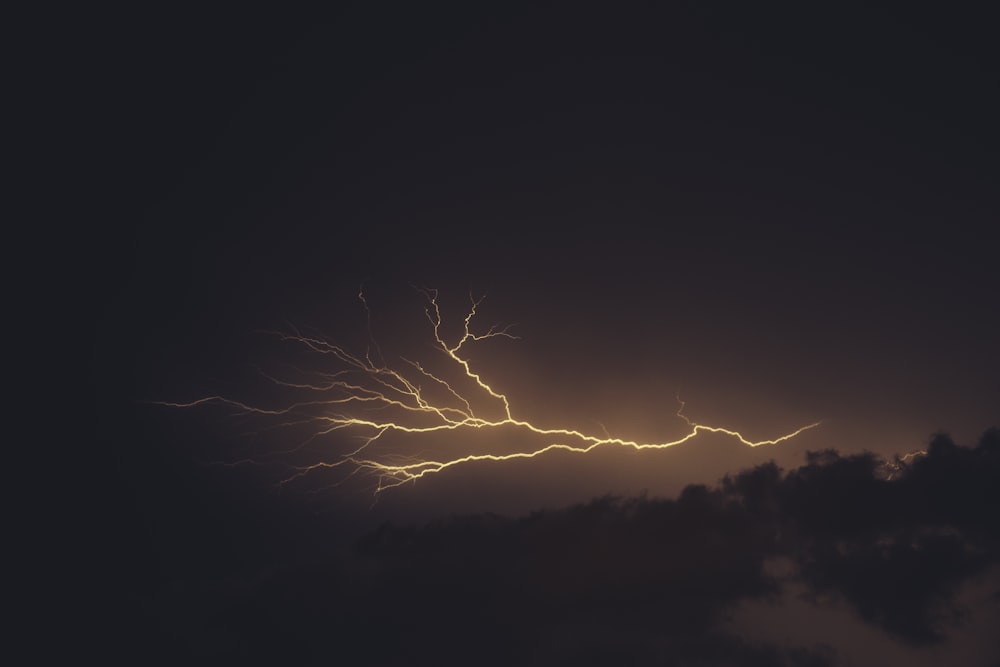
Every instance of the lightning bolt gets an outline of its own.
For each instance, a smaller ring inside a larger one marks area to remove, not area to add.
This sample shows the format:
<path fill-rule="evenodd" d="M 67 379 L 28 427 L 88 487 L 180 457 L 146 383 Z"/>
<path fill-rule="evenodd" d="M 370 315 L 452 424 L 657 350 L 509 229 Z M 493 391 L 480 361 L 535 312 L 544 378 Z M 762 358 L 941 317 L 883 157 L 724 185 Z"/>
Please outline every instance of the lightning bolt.
<path fill-rule="evenodd" d="M 602 447 L 622 447 L 637 450 L 661 450 L 690 441 L 703 433 L 724 434 L 751 448 L 784 442 L 820 425 L 816 421 L 773 439 L 751 440 L 736 430 L 694 422 L 683 414 L 685 403 L 678 398 L 677 415 L 689 428 L 682 437 L 662 442 L 642 442 L 612 436 L 603 428 L 601 437 L 572 428 L 541 426 L 515 416 L 508 396 L 494 388 L 472 366 L 464 351 L 469 345 L 497 338 L 518 339 L 507 327 L 494 326 L 481 333 L 473 332 L 473 323 L 482 300 L 470 297 L 470 304 L 454 342 L 449 343 L 443 331 L 444 321 L 436 289 L 417 289 L 425 303 L 424 313 L 430 326 L 432 348 L 442 354 L 430 362 L 401 357 L 395 367 L 388 365 L 372 332 L 369 304 L 362 288 L 358 295 L 367 315 L 369 346 L 364 355 L 357 355 L 320 335 L 307 335 L 296 329 L 268 333 L 325 360 L 334 370 L 299 371 L 300 380 L 289 380 L 261 373 L 275 387 L 305 395 L 301 400 L 267 408 L 215 394 L 187 402 L 153 402 L 167 407 L 188 408 L 212 404 L 226 406 L 237 414 L 272 420 L 277 427 L 305 426 L 312 432 L 296 446 L 275 454 L 288 455 L 299 452 L 318 439 L 346 432 L 360 436 L 360 445 L 334 456 L 301 465 L 286 464 L 293 471 L 278 482 L 283 486 L 323 470 L 342 470 L 342 480 L 362 473 L 375 476 L 374 496 L 395 487 L 474 462 L 501 462 L 540 457 L 556 451 L 585 454 Z M 425 457 L 419 452 L 399 453 L 399 442 L 429 434 L 460 436 L 476 432 L 501 431 L 524 434 L 547 444 L 529 450 L 505 453 L 477 452 Z M 237 463 L 267 463 L 257 459 L 246 459 Z"/>
<path fill-rule="evenodd" d="M 894 460 L 884 460 L 881 465 L 882 474 L 887 481 L 892 481 L 905 470 L 910 465 L 910 461 L 927 455 L 927 450 L 916 450 L 896 456 Z"/>

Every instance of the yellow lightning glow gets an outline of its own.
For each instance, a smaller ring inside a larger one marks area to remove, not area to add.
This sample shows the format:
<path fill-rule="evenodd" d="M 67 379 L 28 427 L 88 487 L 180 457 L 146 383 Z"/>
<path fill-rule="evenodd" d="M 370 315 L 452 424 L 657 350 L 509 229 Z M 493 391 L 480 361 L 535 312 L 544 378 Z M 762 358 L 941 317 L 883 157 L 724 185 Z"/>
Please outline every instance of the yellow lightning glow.
<path fill-rule="evenodd" d="M 401 357 L 395 369 L 387 365 L 371 331 L 371 314 L 363 289 L 358 295 L 368 316 L 370 347 L 361 357 L 320 336 L 306 335 L 296 330 L 273 333 L 280 339 L 303 347 L 334 362 L 334 372 L 310 371 L 308 380 L 295 382 L 263 375 L 278 387 L 305 393 L 311 398 L 275 408 L 264 408 L 221 396 L 211 396 L 188 402 L 159 402 L 167 406 L 188 408 L 208 404 L 223 404 L 241 414 L 278 419 L 277 426 L 308 425 L 312 431 L 306 440 L 283 454 L 295 453 L 317 438 L 348 430 L 363 437 L 360 446 L 316 463 L 290 466 L 295 471 L 281 481 L 283 485 L 324 469 L 345 469 L 347 477 L 366 472 L 376 476 L 375 493 L 472 462 L 499 462 L 533 458 L 557 451 L 584 454 L 601 447 L 616 446 L 642 450 L 661 450 L 689 441 L 702 433 L 723 434 L 751 447 L 781 443 L 819 425 L 813 422 L 776 438 L 752 441 L 736 430 L 693 422 L 683 414 L 684 402 L 676 414 L 689 428 L 682 437 L 664 442 L 641 442 L 608 435 L 596 436 L 571 428 L 540 426 L 514 416 L 508 396 L 489 385 L 462 354 L 465 345 L 493 338 L 515 338 L 507 328 L 492 327 L 484 333 L 474 334 L 471 327 L 482 299 L 472 299 L 456 342 L 448 344 L 442 331 L 443 320 L 437 290 L 418 290 L 426 302 L 425 313 L 430 325 L 433 347 L 444 354 L 444 370 L 429 369 L 425 363 Z M 504 428 L 550 441 L 537 449 L 508 453 L 474 452 L 462 455 L 427 458 L 418 453 L 376 453 L 376 444 L 384 444 L 390 435 L 457 434 Z"/>

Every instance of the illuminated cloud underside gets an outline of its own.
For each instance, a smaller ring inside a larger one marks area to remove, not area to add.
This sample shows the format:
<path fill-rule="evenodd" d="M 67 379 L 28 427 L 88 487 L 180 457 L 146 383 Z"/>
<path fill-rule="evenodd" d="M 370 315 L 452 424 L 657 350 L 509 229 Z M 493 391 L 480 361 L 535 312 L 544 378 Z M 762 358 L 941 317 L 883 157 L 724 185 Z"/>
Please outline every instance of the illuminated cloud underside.
<path fill-rule="evenodd" d="M 472 462 L 498 462 L 539 457 L 555 451 L 585 454 L 603 446 L 629 447 L 638 450 L 659 450 L 684 443 L 704 432 L 727 435 L 750 447 L 781 443 L 819 425 L 818 421 L 772 439 L 752 441 L 736 430 L 693 422 L 683 414 L 683 401 L 677 414 L 690 428 L 682 437 L 666 442 L 643 443 L 618 437 L 590 435 L 572 428 L 544 428 L 514 416 L 508 396 L 496 390 L 472 369 L 462 350 L 470 343 L 498 337 L 515 338 L 507 328 L 492 327 L 479 335 L 471 330 L 480 300 L 473 299 L 456 342 L 448 345 L 442 332 L 442 315 L 436 290 L 418 290 L 427 301 L 425 311 L 433 336 L 433 346 L 445 354 L 445 368 L 451 375 L 428 369 L 428 364 L 401 357 L 395 368 L 387 364 L 375 339 L 362 357 L 322 337 L 304 335 L 297 331 L 276 333 L 281 339 L 299 345 L 334 362 L 335 372 L 311 371 L 309 381 L 290 381 L 268 376 L 269 380 L 288 391 L 305 392 L 312 398 L 270 410 L 221 396 L 210 396 L 186 403 L 162 402 L 158 404 L 186 408 L 207 404 L 223 404 L 243 414 L 276 421 L 278 426 L 309 426 L 312 432 L 307 441 L 287 454 L 320 437 L 347 430 L 363 437 L 361 446 L 327 460 L 292 467 L 294 472 L 280 481 L 283 485 L 321 470 L 344 469 L 347 477 L 366 472 L 376 477 L 375 496 L 387 489 Z M 457 435 L 474 431 L 508 429 L 554 441 L 535 449 L 508 453 L 472 452 L 463 455 L 426 459 L 411 453 L 376 453 L 376 444 L 382 444 L 390 434 L 413 438 L 423 434 L 437 433 Z M 363 290 L 358 296 L 371 319 Z"/>

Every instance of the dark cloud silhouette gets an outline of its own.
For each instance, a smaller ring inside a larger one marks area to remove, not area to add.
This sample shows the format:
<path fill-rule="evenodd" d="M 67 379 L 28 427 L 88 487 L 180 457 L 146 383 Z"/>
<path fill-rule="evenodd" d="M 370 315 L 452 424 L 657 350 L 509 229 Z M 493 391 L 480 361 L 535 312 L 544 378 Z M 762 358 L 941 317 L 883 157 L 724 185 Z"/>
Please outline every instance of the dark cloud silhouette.
<path fill-rule="evenodd" d="M 690 643 L 713 629 L 723 608 L 739 599 L 775 595 L 777 586 L 763 573 L 764 538 L 738 505 L 726 502 L 721 493 L 691 486 L 677 501 L 601 499 L 560 512 L 540 513 L 518 520 L 487 516 L 437 523 L 417 532 L 385 528 L 366 539 L 359 547 L 361 557 L 382 567 L 384 575 L 394 582 L 421 582 L 415 602 L 450 599 L 445 609 L 462 611 L 445 625 L 450 633 L 469 638 L 483 631 L 494 637 L 497 622 L 507 627 L 502 665 L 521 657 L 558 651 L 552 640 L 559 637 L 579 655 L 550 657 L 576 661 L 580 655 L 614 651 L 610 663 L 651 658 L 681 637 Z"/>
<path fill-rule="evenodd" d="M 833 665 L 845 658 L 838 647 L 767 643 L 740 636 L 729 616 L 741 603 L 780 601 L 794 581 L 815 604 L 846 604 L 861 621 L 916 649 L 944 642 L 965 613 L 955 594 L 1000 559 L 996 479 L 1000 479 L 1000 432 L 992 430 L 974 448 L 959 447 L 942 435 L 934 439 L 925 455 L 907 463 L 882 461 L 871 454 L 842 456 L 832 450 L 809 455 L 805 465 L 786 474 L 771 462 L 723 479 L 717 487 L 690 485 L 675 499 L 603 497 L 557 511 L 540 511 L 519 518 L 482 514 L 441 519 L 420 527 L 385 524 L 346 548 L 316 549 L 308 559 L 293 545 L 283 559 L 278 545 L 271 560 L 222 575 L 213 569 L 169 582 L 147 606 L 159 624 L 167 658 L 239 659 L 246 663 L 321 664 L 333 655 L 357 665 L 471 664 L 494 665 Z M 771 565 L 781 560 L 795 565 L 779 576 Z"/>
<path fill-rule="evenodd" d="M 880 474 L 884 464 L 871 454 L 842 457 L 832 451 L 810 456 L 808 464 L 780 480 L 771 469 L 766 475 L 759 469 L 725 483 L 731 491 L 749 490 L 748 502 L 759 504 L 761 493 L 772 498 L 768 511 L 786 528 L 781 551 L 795 556 L 807 585 L 817 594 L 836 593 L 848 601 L 864 619 L 913 645 L 940 641 L 948 621 L 957 621 L 960 613 L 950 602 L 958 585 L 983 571 L 998 559 L 996 518 L 1000 505 L 995 482 L 1000 472 L 1000 438 L 994 429 L 985 434 L 976 448 L 960 448 L 945 436 L 936 436 L 926 454 L 891 480 Z"/>

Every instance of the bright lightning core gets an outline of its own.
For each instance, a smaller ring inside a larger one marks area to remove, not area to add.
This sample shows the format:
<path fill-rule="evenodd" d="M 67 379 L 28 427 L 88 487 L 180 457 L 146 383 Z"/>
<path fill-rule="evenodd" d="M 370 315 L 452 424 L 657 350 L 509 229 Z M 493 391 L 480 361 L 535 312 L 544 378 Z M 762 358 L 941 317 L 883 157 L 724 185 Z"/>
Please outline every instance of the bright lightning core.
<path fill-rule="evenodd" d="M 302 464 L 285 463 L 291 472 L 280 481 L 283 486 L 322 471 L 337 472 L 335 484 L 360 474 L 374 477 L 374 494 L 473 462 L 496 462 L 536 458 L 555 451 L 585 454 L 601 447 L 625 447 L 639 450 L 668 448 L 688 441 L 703 433 L 724 434 L 750 447 L 780 443 L 819 425 L 818 421 L 771 439 L 752 441 L 736 430 L 693 422 L 683 414 L 683 401 L 676 414 L 686 425 L 685 435 L 665 442 L 640 442 L 606 434 L 600 436 L 567 427 L 546 427 L 516 417 L 509 397 L 489 384 L 470 364 L 465 349 L 490 338 L 516 338 L 508 328 L 494 326 L 478 334 L 472 329 L 481 299 L 470 299 L 471 304 L 453 341 L 443 333 L 444 324 L 437 290 L 418 290 L 425 302 L 426 331 L 436 355 L 423 360 L 401 357 L 389 364 L 371 333 L 371 314 L 363 289 L 358 295 L 369 320 L 369 344 L 365 354 L 356 354 L 321 336 L 304 334 L 294 328 L 273 335 L 306 351 L 323 369 L 298 370 L 294 379 L 264 375 L 277 389 L 303 398 L 268 408 L 219 395 L 186 402 L 159 402 L 167 406 L 188 408 L 208 404 L 224 405 L 242 415 L 258 418 L 270 427 L 307 428 L 307 435 L 293 448 L 276 454 L 288 455 L 327 448 L 316 460 Z M 478 449 L 476 435 L 486 431 L 524 436 L 541 445 L 521 451 L 502 453 Z M 427 435 L 435 436 L 435 455 L 424 451 Z M 269 463 L 275 459 L 247 459 L 246 463 Z M 358 439 L 342 438 L 347 433 Z"/>

